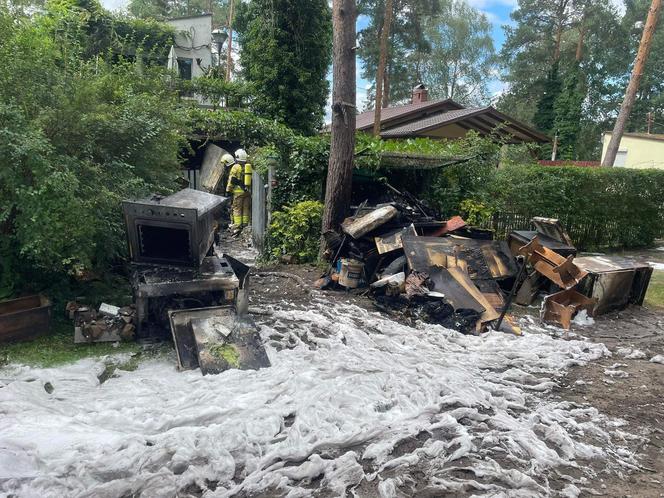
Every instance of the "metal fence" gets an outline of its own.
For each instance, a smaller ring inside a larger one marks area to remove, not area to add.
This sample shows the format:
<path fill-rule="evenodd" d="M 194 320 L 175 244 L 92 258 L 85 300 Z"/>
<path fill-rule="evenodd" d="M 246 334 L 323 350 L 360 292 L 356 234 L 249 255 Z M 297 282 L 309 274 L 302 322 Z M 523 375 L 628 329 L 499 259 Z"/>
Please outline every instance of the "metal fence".
<path fill-rule="evenodd" d="M 578 249 L 585 250 L 614 247 L 616 246 L 616 240 L 624 240 L 631 235 L 636 241 L 638 238 L 638 230 L 643 229 L 639 226 L 622 224 L 608 216 L 601 221 L 584 219 L 580 216 L 573 217 L 548 213 L 550 218 L 558 218 Z M 542 216 L 541 212 L 537 214 L 529 214 L 505 212 L 496 212 L 489 218 L 484 220 L 479 224 L 481 228 L 486 228 L 494 230 L 497 239 L 506 239 L 510 232 L 517 230 L 534 230 L 531 220 L 534 216 Z"/>

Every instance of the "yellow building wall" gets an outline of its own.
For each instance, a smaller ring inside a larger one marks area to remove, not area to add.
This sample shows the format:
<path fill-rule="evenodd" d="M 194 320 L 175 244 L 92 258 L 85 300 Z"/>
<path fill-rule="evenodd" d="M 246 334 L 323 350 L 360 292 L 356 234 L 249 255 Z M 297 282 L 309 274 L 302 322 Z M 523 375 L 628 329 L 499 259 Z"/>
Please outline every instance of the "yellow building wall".
<path fill-rule="evenodd" d="M 624 167 L 631 168 L 649 168 L 664 169 L 664 140 L 656 140 L 638 137 L 623 136 L 620 143 L 619 152 L 626 152 L 624 159 Z M 604 133 L 602 143 L 602 160 L 604 159 L 609 142 L 611 137 L 611 133 Z M 618 158 L 617 156 L 615 166 L 618 166 Z"/>

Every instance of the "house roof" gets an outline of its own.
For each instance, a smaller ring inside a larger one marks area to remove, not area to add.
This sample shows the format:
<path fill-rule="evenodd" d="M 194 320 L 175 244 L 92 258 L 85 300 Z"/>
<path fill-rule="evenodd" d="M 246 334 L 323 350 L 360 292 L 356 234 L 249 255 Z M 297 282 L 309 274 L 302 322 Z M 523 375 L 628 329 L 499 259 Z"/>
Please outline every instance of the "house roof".
<path fill-rule="evenodd" d="M 623 133 L 623 136 L 638 138 L 649 140 L 660 141 L 664 141 L 664 134 L 659 134 L 637 133 Z M 610 130 L 603 133 L 610 136 L 612 133 Z"/>
<path fill-rule="evenodd" d="M 381 133 L 381 136 L 388 138 L 391 137 L 399 137 L 416 133 L 438 127 L 444 124 L 449 124 L 463 118 L 477 113 L 478 108 L 465 108 L 445 112 L 417 120 L 410 121 L 402 125 L 387 130 Z"/>
<path fill-rule="evenodd" d="M 489 106 L 485 107 L 466 108 L 451 99 L 428 101 L 385 108 L 381 110 L 381 138 L 399 138 L 413 136 L 428 136 L 428 133 L 445 126 L 455 124 L 467 130 L 474 130 L 483 135 L 489 135 L 496 134 L 501 136 L 508 142 L 522 142 L 527 141 L 548 142 L 550 138 L 525 124 L 521 123 Z M 356 118 L 356 130 L 368 131 L 373 127 L 374 119 L 374 110 L 359 113 Z"/>
<path fill-rule="evenodd" d="M 397 138 L 415 135 L 427 136 L 427 132 L 435 130 L 443 126 L 454 124 L 466 129 L 476 131 L 482 135 L 496 134 L 501 136 L 508 142 L 520 142 L 525 141 L 548 142 L 549 138 L 538 131 L 498 111 L 490 106 L 484 107 L 455 109 L 416 119 L 412 119 L 401 125 L 394 127 L 389 127 L 380 133 L 383 138 Z"/>
<path fill-rule="evenodd" d="M 443 100 L 427 101 L 413 104 L 412 103 L 404 105 L 385 108 L 381 110 L 381 126 L 384 127 L 389 124 L 395 124 L 414 115 L 418 115 L 423 113 L 428 114 L 435 112 L 441 112 L 446 110 L 459 109 L 464 107 L 450 99 L 441 99 Z M 373 127 L 375 110 L 370 110 L 356 115 L 356 130 L 367 130 Z"/>

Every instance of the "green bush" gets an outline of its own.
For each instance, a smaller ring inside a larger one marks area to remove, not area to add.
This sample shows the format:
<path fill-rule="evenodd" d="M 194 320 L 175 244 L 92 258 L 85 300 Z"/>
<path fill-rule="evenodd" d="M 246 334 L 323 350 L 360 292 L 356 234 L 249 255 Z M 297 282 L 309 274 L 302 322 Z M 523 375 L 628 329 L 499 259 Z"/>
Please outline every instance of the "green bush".
<path fill-rule="evenodd" d="M 655 239 L 664 235 L 664 170 L 639 170 L 620 168 L 547 167 L 537 165 L 508 166 L 495 171 L 483 190 L 470 198 L 484 203 L 498 217 L 503 216 L 503 226 L 511 213 L 523 219 L 535 216 L 559 218 L 570 234 L 577 246 L 583 249 L 645 247 L 653 244 Z"/>
<path fill-rule="evenodd" d="M 177 96 L 170 88 L 164 68 L 146 65 L 136 58 L 131 62 L 109 49 L 109 55 L 98 55 L 87 32 L 94 29 L 94 19 L 78 8 L 68 7 L 68 2 L 48 4 L 47 11 L 30 17 L 15 17 L 0 5 L 0 57 L 6 62 L 0 81 L 0 296 L 47 289 L 52 296 L 56 286 L 74 285 L 74 277 L 101 275 L 127 254 L 121 207 L 122 199 L 143 196 L 151 192 L 166 192 L 176 187 L 176 179 L 181 175 L 178 155 L 186 134 Z"/>
<path fill-rule="evenodd" d="M 323 204 L 316 201 L 304 201 L 291 206 L 287 206 L 281 211 L 274 212 L 269 230 L 269 244 L 271 257 L 278 258 L 284 255 L 291 255 L 299 262 L 314 262 L 317 258 L 320 244 Z"/>

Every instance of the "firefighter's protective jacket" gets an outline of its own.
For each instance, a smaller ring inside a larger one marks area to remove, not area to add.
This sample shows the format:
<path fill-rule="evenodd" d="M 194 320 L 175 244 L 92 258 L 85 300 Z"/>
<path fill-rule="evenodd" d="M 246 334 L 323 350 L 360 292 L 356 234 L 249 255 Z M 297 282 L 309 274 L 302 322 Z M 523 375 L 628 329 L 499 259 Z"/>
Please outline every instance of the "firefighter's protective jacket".
<path fill-rule="evenodd" d="M 252 167 L 250 163 L 241 164 L 236 162 L 232 167 L 229 173 L 229 177 L 226 191 L 235 195 L 241 194 L 246 191 L 244 189 L 251 190 Z"/>

